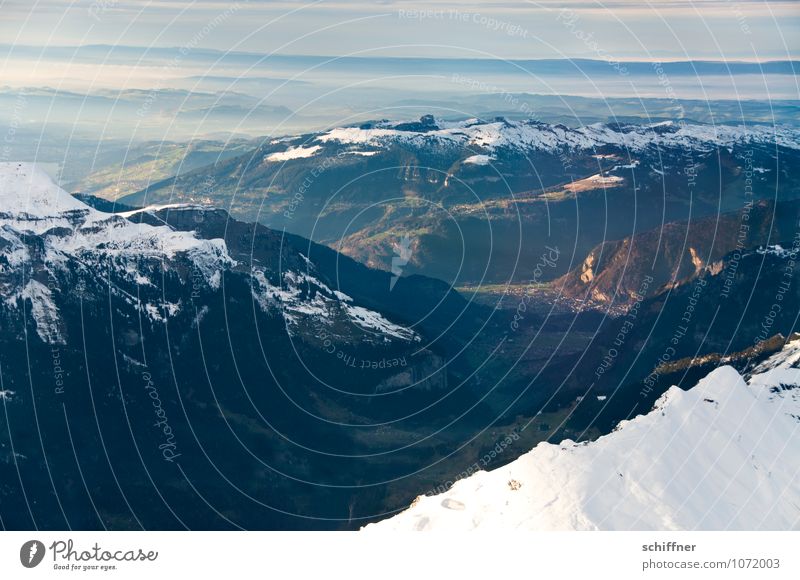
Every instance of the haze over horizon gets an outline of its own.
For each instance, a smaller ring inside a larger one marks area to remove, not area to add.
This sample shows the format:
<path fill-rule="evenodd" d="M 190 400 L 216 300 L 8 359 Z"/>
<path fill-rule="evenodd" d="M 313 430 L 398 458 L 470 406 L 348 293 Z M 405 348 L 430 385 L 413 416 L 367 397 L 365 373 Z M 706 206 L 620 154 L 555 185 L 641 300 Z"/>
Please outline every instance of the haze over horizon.
<path fill-rule="evenodd" d="M 796 3 L 785 1 L 676 0 L 666 3 L 626 0 L 601 3 L 576 0 L 449 2 L 318 0 L 313 2 L 244 0 L 236 2 L 178 0 L 156 4 L 139 0 L 45 0 L 34 4 L 15 0 L 3 2 L 0 52 L 0 123 L 41 132 L 69 130 L 95 137 L 181 140 L 190 136 L 283 134 L 378 118 L 408 119 L 426 113 L 460 117 L 487 114 L 524 115 L 512 100 L 564 96 L 598 99 L 599 115 L 576 111 L 573 103 L 559 103 L 556 117 L 544 110 L 544 117 L 579 124 L 625 114 L 612 99 L 713 100 L 768 102 L 798 101 L 800 92 L 796 74 L 800 33 L 800 12 Z M 694 120 L 711 120 L 707 113 Z"/>
<path fill-rule="evenodd" d="M 83 0 L 69 3 L 58 0 L 37 1 L 35 19 L 28 1 L 6 0 L 0 34 L 16 43 L 49 46 L 57 38 L 60 45 L 113 44 L 172 46 L 192 42 L 196 47 L 284 54 L 328 54 L 332 46 L 339 55 L 380 49 L 388 56 L 462 56 L 465 50 L 501 58 L 589 58 L 597 51 L 574 31 L 580 29 L 615 59 L 784 59 L 797 57 L 800 20 L 796 3 L 784 0 L 773 1 L 677 0 L 666 3 L 632 0 L 593 2 L 578 0 L 507 1 L 503 0 L 426 3 L 389 0 L 373 3 L 353 0 L 281 1 L 244 0 L 231 3 L 208 0 L 179 0 L 157 4 L 140 0 Z"/>

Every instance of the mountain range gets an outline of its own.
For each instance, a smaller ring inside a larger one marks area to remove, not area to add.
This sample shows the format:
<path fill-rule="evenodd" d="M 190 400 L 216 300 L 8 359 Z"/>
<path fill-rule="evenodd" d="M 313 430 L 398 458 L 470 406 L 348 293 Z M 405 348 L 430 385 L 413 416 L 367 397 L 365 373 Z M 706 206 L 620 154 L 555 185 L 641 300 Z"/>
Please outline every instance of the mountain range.
<path fill-rule="evenodd" d="M 141 205 L 180 202 L 214 202 L 240 218 L 295 233 L 331 247 L 373 267 L 390 270 L 399 244 L 406 238 L 409 256 L 403 272 L 425 274 L 458 286 L 522 284 L 531 281 L 533 266 L 548 247 L 561 249 L 561 259 L 537 281 L 546 282 L 575 269 L 600 244 L 663 228 L 673 222 L 690 222 L 742 210 L 760 199 L 777 203 L 798 199 L 799 133 L 790 127 L 707 125 L 676 122 L 649 124 L 598 124 L 574 128 L 537 122 L 505 119 L 446 121 L 428 115 L 415 122 L 373 122 L 290 138 L 273 139 L 254 151 L 153 184 L 141 192 L 121 198 L 122 203 Z M 209 178 L 214 192 L 209 196 Z"/>
<path fill-rule="evenodd" d="M 649 410 L 674 385 L 687 390 L 725 360 L 746 375 L 795 330 L 800 304 L 798 277 L 797 133 L 791 128 L 711 126 L 680 123 L 570 127 L 507 119 L 447 121 L 427 116 L 412 122 L 375 122 L 271 141 L 248 153 L 198 167 L 119 201 L 66 193 L 35 164 L 0 164 L 0 377 L 4 412 L 0 417 L 0 515 L 4 528 L 98 529 L 355 529 L 404 508 L 422 492 L 441 489 L 473 466 L 497 470 L 537 445 L 569 439 L 584 446 Z"/>

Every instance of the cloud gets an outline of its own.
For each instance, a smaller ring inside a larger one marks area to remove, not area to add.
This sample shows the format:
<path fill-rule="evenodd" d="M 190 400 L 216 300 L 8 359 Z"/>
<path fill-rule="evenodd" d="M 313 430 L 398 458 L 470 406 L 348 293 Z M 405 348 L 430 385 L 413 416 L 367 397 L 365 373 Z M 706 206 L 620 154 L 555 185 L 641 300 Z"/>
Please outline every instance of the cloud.
<path fill-rule="evenodd" d="M 332 0 L 303 1 L 281 0 L 240 0 L 234 3 L 217 0 L 43 0 L 36 3 L 20 0 L 6 0 L 0 22 L 0 36 L 10 42 L 24 38 L 27 44 L 48 45 L 102 44 L 152 46 L 180 46 L 190 41 L 206 24 L 235 5 L 240 8 L 198 44 L 198 48 L 303 54 L 340 55 L 364 51 L 399 56 L 454 56 L 479 55 L 515 58 L 591 57 L 593 51 L 567 31 L 557 17 L 564 10 L 572 11 L 580 21 L 580 28 L 606 51 L 620 58 L 791 58 L 798 53 L 800 13 L 795 2 L 751 0 L 668 0 L 664 1 L 614 0 L 599 2 L 584 0 L 433 0 L 384 0 L 380 1 Z M 413 10 L 443 14 L 441 18 L 402 18 Z M 368 24 L 358 19 L 371 18 Z"/>

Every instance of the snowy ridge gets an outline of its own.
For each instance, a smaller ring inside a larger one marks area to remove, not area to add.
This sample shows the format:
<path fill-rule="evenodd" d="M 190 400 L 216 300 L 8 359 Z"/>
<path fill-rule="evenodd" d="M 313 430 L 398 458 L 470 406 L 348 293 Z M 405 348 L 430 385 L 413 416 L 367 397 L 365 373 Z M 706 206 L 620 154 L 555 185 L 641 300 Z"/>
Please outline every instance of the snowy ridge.
<path fill-rule="evenodd" d="M 621 423 L 613 433 L 583 445 L 567 440 L 558 445 L 542 443 L 510 464 L 490 472 L 480 472 L 459 481 L 442 495 L 419 497 L 409 509 L 385 521 L 366 526 L 366 531 L 508 529 L 551 530 L 727 530 L 800 530 L 800 451 L 796 442 L 800 428 L 800 340 L 795 340 L 754 370 L 747 380 L 731 367 L 719 367 L 687 392 L 673 386 L 659 399 L 650 413 Z"/>
<path fill-rule="evenodd" d="M 477 148 L 489 151 L 501 148 L 544 151 L 552 154 L 565 149 L 589 150 L 609 145 L 633 151 L 639 151 L 652 147 L 677 147 L 708 150 L 718 147 L 729 147 L 739 144 L 774 144 L 800 150 L 800 131 L 789 127 L 744 126 L 680 124 L 670 122 L 645 125 L 615 125 L 593 124 L 574 129 L 561 125 L 553 125 L 531 121 L 498 120 L 492 123 L 471 119 L 459 122 L 439 122 L 430 130 L 418 131 L 402 128 L 402 124 L 385 122 L 366 128 L 352 127 L 336 128 L 316 138 L 318 142 L 369 146 L 386 148 L 398 144 L 420 148 L 436 145 L 442 147 Z M 480 157 L 469 162 L 480 163 L 485 159 Z"/>
<path fill-rule="evenodd" d="M 488 165 L 494 160 L 491 156 L 482 154 L 473 155 L 463 160 L 463 164 Z"/>
<path fill-rule="evenodd" d="M 190 279 L 193 287 L 201 280 L 212 291 L 220 288 L 223 272 L 238 267 L 223 239 L 201 239 L 192 232 L 174 230 L 168 225 L 155 226 L 147 223 L 135 223 L 127 219 L 143 212 L 197 210 L 208 210 L 207 206 L 171 204 L 115 213 L 102 212 L 83 203 L 60 188 L 36 164 L 4 163 L 0 165 L 0 289 L 4 298 L 0 306 L 30 315 L 35 324 L 37 334 L 46 343 L 62 345 L 65 341 L 58 307 L 60 294 L 59 273 L 70 275 L 77 269 L 104 278 L 110 275 L 140 288 L 156 288 L 155 279 L 171 269 Z M 379 313 L 355 304 L 352 298 L 331 288 L 311 274 L 315 265 L 303 255 L 308 273 L 288 271 L 270 281 L 264 269 L 243 270 L 252 276 L 252 295 L 264 312 L 279 312 L 286 321 L 288 330 L 307 328 L 308 321 L 334 326 L 348 338 L 359 338 L 370 342 L 421 341 L 420 337 L 412 330 L 393 323 Z M 148 301 L 140 293 L 114 285 L 113 292 L 154 323 L 163 323 L 183 310 L 184 304 L 159 299 Z"/>
<path fill-rule="evenodd" d="M 129 218 L 137 214 L 144 213 L 150 213 L 165 210 L 194 210 L 207 211 L 214 208 L 210 205 L 206 204 L 184 203 L 170 203 L 166 204 L 155 204 L 144 207 L 126 211 L 118 212 L 114 214 L 122 217 Z"/>
<path fill-rule="evenodd" d="M 322 148 L 318 144 L 307 148 L 299 147 L 291 147 L 285 151 L 273 153 L 265 157 L 265 161 L 270 162 L 278 162 L 311 157 L 317 153 Z"/>
<path fill-rule="evenodd" d="M 5 299 L 5 304 L 12 308 L 19 308 L 24 301 L 31 301 L 30 313 L 34 321 L 37 333 L 44 342 L 51 344 L 61 344 L 65 343 L 60 327 L 58 309 L 53 301 L 51 290 L 41 283 L 35 280 L 29 280 L 26 285 Z"/>
<path fill-rule="evenodd" d="M 309 319 L 329 322 L 339 318 L 356 326 L 360 331 L 379 335 L 382 341 L 389 342 L 392 338 L 407 341 L 417 341 L 422 340 L 414 331 L 391 322 L 377 312 L 352 304 L 352 298 L 342 292 L 332 290 L 324 283 L 307 273 L 284 272 L 281 285 L 271 284 L 264 270 L 254 268 L 252 272 L 253 281 L 252 296 L 264 312 L 280 312 L 290 329 Z"/>
<path fill-rule="evenodd" d="M 168 226 L 154 226 L 143 223 L 136 224 L 126 219 L 126 215 L 102 212 L 83 203 L 62 189 L 37 165 L 28 163 L 0 163 L 0 289 L 6 297 L 5 305 L 17 309 L 22 301 L 30 302 L 30 311 L 40 337 L 47 343 L 64 342 L 59 330 L 59 314 L 53 298 L 54 288 L 36 280 L 53 280 L 59 271 L 68 271 L 69 260 L 76 259 L 84 266 L 94 267 L 103 272 L 109 267 L 122 277 L 138 285 L 153 285 L 140 269 L 143 260 L 156 260 L 165 270 L 170 268 L 169 260 L 185 255 L 211 288 L 218 288 L 222 270 L 234 264 L 222 239 L 207 240 L 196 237 L 192 232 L 175 231 Z M 156 320 L 155 313 L 145 307 L 146 311 Z"/>
<path fill-rule="evenodd" d="M 776 256 L 782 258 L 787 258 L 792 256 L 792 250 L 783 248 L 781 245 L 776 244 L 768 246 L 756 248 L 756 252 L 761 255 L 771 255 Z"/>
<path fill-rule="evenodd" d="M 170 227 L 135 224 L 125 219 L 125 214 L 112 214 L 99 211 L 74 198 L 53 182 L 48 175 L 34 164 L 22 163 L 0 163 L 0 227 L 10 240 L 18 240 L 17 234 L 32 234 L 45 236 L 50 252 L 70 254 L 80 252 L 113 255 L 128 253 L 145 254 L 170 258 L 179 253 L 207 254 L 215 261 L 232 263 L 222 240 L 206 240 L 198 238 L 191 232 L 174 231 Z"/>

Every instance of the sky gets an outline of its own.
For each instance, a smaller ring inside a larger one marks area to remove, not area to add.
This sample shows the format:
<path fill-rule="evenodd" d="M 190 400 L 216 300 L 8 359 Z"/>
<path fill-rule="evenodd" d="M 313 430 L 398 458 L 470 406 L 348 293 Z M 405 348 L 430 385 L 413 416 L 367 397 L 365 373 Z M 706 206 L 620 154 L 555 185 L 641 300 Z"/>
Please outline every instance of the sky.
<path fill-rule="evenodd" d="M 526 59 L 549 58 L 611 58 L 621 60 L 765 60 L 797 58 L 800 51 L 800 2 L 790 1 L 738 0 L 673 0 L 646 2 L 635 0 L 588 1 L 442 0 L 431 2 L 380 0 L 371 3 L 348 0 L 287 1 L 256 0 L 232 2 L 213 0 L 0 0 L 0 44 L 38 46 L 102 44 L 140 46 L 184 46 L 265 53 L 313 55 L 420 56 Z"/>
<path fill-rule="evenodd" d="M 527 114 L 511 94 L 585 97 L 603 103 L 610 99 L 662 99 L 658 115 L 673 115 L 677 100 L 744 100 L 771 105 L 758 119 L 792 117 L 800 90 L 792 65 L 770 72 L 759 63 L 800 59 L 800 1 L 737 0 L 607 0 L 492 0 L 378 1 L 335 0 L 0 0 L 0 131 L 28 130 L 83 131 L 96 137 L 184 138 L 186 134 L 281 134 L 376 118 L 405 118 L 433 111 L 455 115 Z M 756 72 L 716 71 L 691 63 L 688 71 L 664 73 L 654 62 L 691 60 L 759 62 Z M 582 110 L 579 122 L 605 119 L 608 107 Z M 543 70 L 536 59 L 562 59 L 553 70 Z M 562 108 L 572 109 L 561 102 L 550 116 L 561 123 Z M 633 114 L 626 103 L 614 109 L 614 114 Z M 708 112 L 692 110 L 704 120 Z"/>

